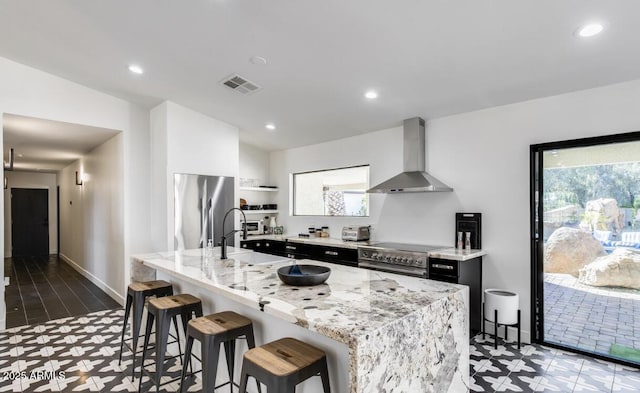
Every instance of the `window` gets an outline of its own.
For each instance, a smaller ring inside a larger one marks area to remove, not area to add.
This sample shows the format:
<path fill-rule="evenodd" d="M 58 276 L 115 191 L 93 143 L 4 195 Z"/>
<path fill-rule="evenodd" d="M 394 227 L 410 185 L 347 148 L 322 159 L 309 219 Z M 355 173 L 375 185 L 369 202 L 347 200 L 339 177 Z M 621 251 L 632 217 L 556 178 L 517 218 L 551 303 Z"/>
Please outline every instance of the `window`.
<path fill-rule="evenodd" d="M 369 199 L 366 191 L 369 187 L 369 165 L 354 167 L 317 171 L 293 174 L 293 215 L 326 216 L 369 216 Z"/>

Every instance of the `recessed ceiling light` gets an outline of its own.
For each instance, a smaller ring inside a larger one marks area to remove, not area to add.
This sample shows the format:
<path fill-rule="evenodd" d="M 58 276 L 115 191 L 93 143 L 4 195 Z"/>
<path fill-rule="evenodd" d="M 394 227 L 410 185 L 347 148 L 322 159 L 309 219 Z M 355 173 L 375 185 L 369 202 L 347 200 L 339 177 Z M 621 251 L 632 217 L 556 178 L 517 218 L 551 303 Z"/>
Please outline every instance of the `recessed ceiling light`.
<path fill-rule="evenodd" d="M 585 38 L 594 36 L 602 32 L 604 28 L 602 24 L 596 23 L 591 23 L 580 27 L 577 31 L 577 35 Z"/>
<path fill-rule="evenodd" d="M 272 123 L 267 123 L 266 125 L 265 123 L 265 128 L 271 131 L 272 131 L 276 129 L 276 126 Z"/>
<path fill-rule="evenodd" d="M 266 65 L 267 63 L 267 62 L 266 58 L 259 56 L 253 56 L 249 59 L 252 64 L 257 65 Z"/>
<path fill-rule="evenodd" d="M 137 74 L 143 74 L 144 72 L 144 71 L 140 66 L 133 64 L 131 66 L 130 64 L 128 68 L 130 72 Z"/>
<path fill-rule="evenodd" d="M 23 154 L 19 153 L 17 156 L 21 158 L 23 157 Z"/>
<path fill-rule="evenodd" d="M 365 98 L 370 99 L 376 99 L 378 97 L 378 93 L 377 92 L 373 90 L 369 90 L 364 94 Z"/>

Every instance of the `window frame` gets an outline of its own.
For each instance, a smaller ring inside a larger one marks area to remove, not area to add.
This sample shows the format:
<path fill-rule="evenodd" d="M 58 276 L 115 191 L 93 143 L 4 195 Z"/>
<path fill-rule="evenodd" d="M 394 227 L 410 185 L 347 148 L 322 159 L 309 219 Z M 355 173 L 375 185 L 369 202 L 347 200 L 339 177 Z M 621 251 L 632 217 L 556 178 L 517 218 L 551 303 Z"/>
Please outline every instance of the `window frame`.
<path fill-rule="evenodd" d="M 290 215 L 297 217 L 333 217 L 366 218 L 370 217 L 370 200 L 368 200 L 367 215 L 358 216 L 354 215 L 329 215 L 323 214 L 319 215 L 301 214 L 296 214 L 296 181 L 295 179 L 296 175 L 300 175 L 323 172 L 366 167 L 368 168 L 367 189 L 370 187 L 370 172 L 371 164 L 359 164 L 357 165 L 331 168 L 327 169 L 313 170 L 291 173 L 290 178 L 291 184 L 290 207 L 291 205 Z M 366 188 L 364 193 L 366 194 Z"/>

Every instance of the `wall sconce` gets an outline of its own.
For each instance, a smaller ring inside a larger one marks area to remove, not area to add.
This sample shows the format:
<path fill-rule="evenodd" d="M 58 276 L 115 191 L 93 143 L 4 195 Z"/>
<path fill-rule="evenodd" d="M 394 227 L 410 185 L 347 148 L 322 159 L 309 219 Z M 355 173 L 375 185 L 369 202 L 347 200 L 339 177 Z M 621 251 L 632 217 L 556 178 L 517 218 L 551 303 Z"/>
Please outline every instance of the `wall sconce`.
<path fill-rule="evenodd" d="M 83 179 L 81 174 L 77 171 L 75 173 L 75 181 L 76 185 L 83 185 Z"/>

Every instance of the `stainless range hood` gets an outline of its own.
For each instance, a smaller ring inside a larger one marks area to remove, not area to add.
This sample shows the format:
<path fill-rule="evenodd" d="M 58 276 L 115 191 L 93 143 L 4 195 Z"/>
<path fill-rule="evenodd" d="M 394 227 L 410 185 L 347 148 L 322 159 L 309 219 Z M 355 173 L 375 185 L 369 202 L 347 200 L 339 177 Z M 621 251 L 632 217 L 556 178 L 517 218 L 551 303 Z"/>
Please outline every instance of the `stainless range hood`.
<path fill-rule="evenodd" d="M 425 171 L 425 160 L 426 156 L 425 151 L 426 146 L 425 125 L 425 121 L 419 117 L 403 120 L 403 172 L 367 190 L 368 193 L 391 193 L 414 192 L 436 192 L 453 191 L 453 189 Z"/>

